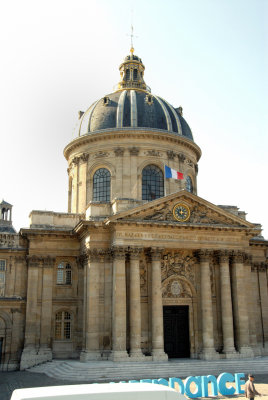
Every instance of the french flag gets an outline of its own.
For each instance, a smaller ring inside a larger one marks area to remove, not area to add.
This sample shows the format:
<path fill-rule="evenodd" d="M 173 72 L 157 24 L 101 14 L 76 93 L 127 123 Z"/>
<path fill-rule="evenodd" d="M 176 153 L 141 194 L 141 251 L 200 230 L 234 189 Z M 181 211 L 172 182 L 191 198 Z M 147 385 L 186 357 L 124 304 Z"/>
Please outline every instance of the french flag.
<path fill-rule="evenodd" d="M 165 176 L 166 178 L 183 179 L 183 173 L 181 173 L 165 165 Z"/>

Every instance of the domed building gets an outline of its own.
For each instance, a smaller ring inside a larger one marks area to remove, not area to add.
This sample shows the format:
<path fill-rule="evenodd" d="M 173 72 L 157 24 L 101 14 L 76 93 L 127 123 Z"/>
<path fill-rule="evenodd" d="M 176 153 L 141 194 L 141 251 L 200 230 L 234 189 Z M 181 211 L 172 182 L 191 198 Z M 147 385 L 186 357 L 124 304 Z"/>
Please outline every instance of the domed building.
<path fill-rule="evenodd" d="M 64 148 L 64 155 L 68 163 L 69 190 L 68 195 L 68 212 L 31 211 L 30 227 L 19 232 L 5 230 L 7 225 L 12 227 L 11 210 L 7 219 L 5 208 L 0 221 L 0 360 L 2 369 L 24 369 L 50 360 L 74 358 L 82 360 L 145 361 L 167 360 L 171 358 L 200 358 L 208 360 L 224 358 L 244 358 L 268 354 L 267 242 L 261 235 L 261 226 L 247 221 L 246 214 L 235 206 L 217 206 L 197 195 L 198 162 L 202 152 L 195 142 L 189 125 L 184 118 L 182 107 L 175 108 L 166 100 L 152 93 L 144 80 L 145 65 L 132 49 L 119 68 L 120 80 L 115 91 L 94 102 L 84 113 L 80 111 L 75 138 Z M 3 207 L 13 207 L 4 201 Z"/>

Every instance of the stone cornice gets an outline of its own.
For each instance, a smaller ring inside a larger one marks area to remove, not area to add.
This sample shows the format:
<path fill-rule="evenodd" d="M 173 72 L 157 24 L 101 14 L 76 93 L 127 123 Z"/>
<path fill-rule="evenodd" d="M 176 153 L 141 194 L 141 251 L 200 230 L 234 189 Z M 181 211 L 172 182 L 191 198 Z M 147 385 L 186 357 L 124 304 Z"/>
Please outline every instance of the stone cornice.
<path fill-rule="evenodd" d="M 116 139 L 129 138 L 134 139 L 150 139 L 150 141 L 164 141 L 176 144 L 182 145 L 187 148 L 193 151 L 196 155 L 198 161 L 201 156 L 201 149 L 194 142 L 187 138 L 183 136 L 177 135 L 164 130 L 159 130 L 155 129 L 147 130 L 144 128 L 135 128 L 135 130 L 128 128 L 122 128 L 120 129 L 116 128 L 114 129 L 104 130 L 98 131 L 78 137 L 72 141 L 65 147 L 64 151 L 64 155 L 67 160 L 72 152 L 82 146 L 86 144 L 102 141 L 110 141 Z"/>

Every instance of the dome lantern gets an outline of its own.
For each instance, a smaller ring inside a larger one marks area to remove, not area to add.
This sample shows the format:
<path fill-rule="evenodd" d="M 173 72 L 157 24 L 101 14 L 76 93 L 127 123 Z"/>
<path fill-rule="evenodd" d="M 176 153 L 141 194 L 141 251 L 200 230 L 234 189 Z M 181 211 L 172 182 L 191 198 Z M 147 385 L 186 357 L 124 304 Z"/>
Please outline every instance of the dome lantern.
<path fill-rule="evenodd" d="M 148 87 L 146 85 L 143 78 L 145 67 L 141 60 L 138 56 L 134 55 L 134 49 L 132 46 L 130 50 L 130 55 L 126 56 L 123 63 L 119 67 L 120 74 L 121 80 L 118 84 L 118 88 L 119 90 L 123 89 L 132 88 L 146 90 L 148 91 Z"/>

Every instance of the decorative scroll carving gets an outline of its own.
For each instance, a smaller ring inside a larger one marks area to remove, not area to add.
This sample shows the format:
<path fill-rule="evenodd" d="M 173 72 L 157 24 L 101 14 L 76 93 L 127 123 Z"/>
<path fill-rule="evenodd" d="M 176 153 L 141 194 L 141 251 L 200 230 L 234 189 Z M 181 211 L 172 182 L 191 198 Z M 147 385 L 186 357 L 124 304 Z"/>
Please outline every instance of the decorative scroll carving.
<path fill-rule="evenodd" d="M 95 248 L 93 249 L 89 249 L 87 250 L 87 254 L 88 260 L 90 260 L 92 262 L 102 262 L 104 261 L 105 251 L 104 249 L 99 249 Z"/>
<path fill-rule="evenodd" d="M 159 151 L 157 151 L 153 149 L 154 150 L 147 150 L 149 151 L 145 152 L 145 155 L 157 157 L 161 157 L 161 152 Z"/>
<path fill-rule="evenodd" d="M 126 249 L 125 247 L 121 246 L 116 246 L 118 247 L 113 247 L 112 250 L 112 255 L 114 259 L 123 260 L 125 259 Z"/>
<path fill-rule="evenodd" d="M 174 159 L 176 155 L 176 153 L 174 151 L 170 150 L 168 151 L 167 152 L 167 156 L 169 160 L 174 160 Z"/>
<path fill-rule="evenodd" d="M 139 259 L 141 255 L 143 248 L 131 247 L 130 246 L 129 251 L 130 259 Z"/>
<path fill-rule="evenodd" d="M 148 294 L 148 283 L 147 285 L 148 279 L 148 274 L 147 265 L 145 261 L 146 260 L 140 260 L 140 284 L 141 296 L 147 296 Z"/>
<path fill-rule="evenodd" d="M 162 297 L 167 298 L 191 298 L 192 296 L 191 290 L 187 284 L 181 280 L 177 279 L 179 280 L 170 280 L 165 283 L 164 284 L 162 290 Z"/>
<path fill-rule="evenodd" d="M 140 148 L 134 147 L 130 148 L 129 149 L 130 155 L 134 155 L 134 156 L 138 155 L 140 150 L 138 149 Z"/>
<path fill-rule="evenodd" d="M 233 251 L 232 256 L 234 262 L 237 263 L 243 263 L 244 261 L 244 256 L 245 256 L 243 252 L 239 251 Z"/>
<path fill-rule="evenodd" d="M 257 272 L 256 271 L 260 272 L 264 272 L 266 271 L 268 267 L 266 263 L 264 262 L 256 262 L 251 265 L 251 271 Z"/>
<path fill-rule="evenodd" d="M 190 159 L 186 159 L 186 163 L 189 167 L 194 168 L 194 164 Z"/>
<path fill-rule="evenodd" d="M 164 255 L 161 265 L 161 276 L 163 282 L 167 278 L 172 275 L 183 276 L 187 279 L 194 284 L 195 282 L 195 278 L 194 265 L 196 261 L 195 257 L 191 254 L 188 254 L 184 252 L 178 252 L 176 253 L 168 253 Z"/>
<path fill-rule="evenodd" d="M 198 250 L 196 253 L 196 255 L 199 259 L 200 262 L 210 262 L 211 258 L 213 254 L 214 253 L 210 250 L 206 249 L 201 249 L 203 250 Z"/>
<path fill-rule="evenodd" d="M 108 152 L 100 151 L 95 154 L 95 158 L 100 158 L 109 156 L 109 153 Z"/>
<path fill-rule="evenodd" d="M 226 250 L 221 250 L 216 252 L 216 256 L 218 259 L 218 260 L 220 263 L 229 262 L 230 257 L 232 253 L 230 251 Z"/>
<path fill-rule="evenodd" d="M 161 260 L 163 250 L 162 248 L 152 247 L 150 252 L 152 261 L 157 261 Z"/>
<path fill-rule="evenodd" d="M 71 162 L 72 164 L 77 165 L 79 162 L 79 157 L 74 157 Z"/>
<path fill-rule="evenodd" d="M 89 154 L 85 153 L 83 153 L 80 157 L 81 161 L 83 162 L 87 162 L 89 157 Z"/>
<path fill-rule="evenodd" d="M 251 265 L 252 261 L 252 255 L 245 253 L 244 256 L 244 264 L 248 266 Z"/>
<path fill-rule="evenodd" d="M 114 153 L 116 157 L 123 156 L 125 150 L 123 149 L 125 148 L 122 148 L 118 147 L 114 149 Z"/>

